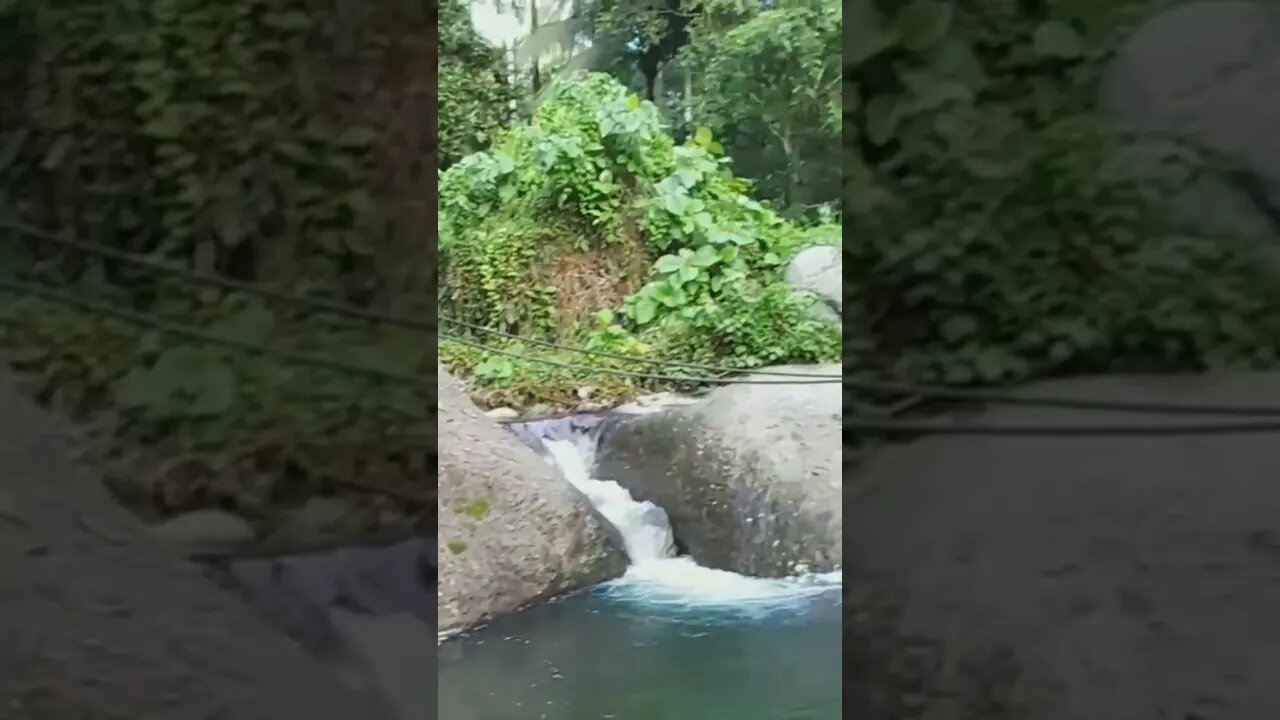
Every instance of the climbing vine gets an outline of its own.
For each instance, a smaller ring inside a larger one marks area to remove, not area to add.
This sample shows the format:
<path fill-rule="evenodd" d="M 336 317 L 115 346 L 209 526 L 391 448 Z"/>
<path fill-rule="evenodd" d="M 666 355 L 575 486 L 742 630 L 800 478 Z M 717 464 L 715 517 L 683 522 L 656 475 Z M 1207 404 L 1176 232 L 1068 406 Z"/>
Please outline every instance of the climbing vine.
<path fill-rule="evenodd" d="M 172 262 L 180 267 L 369 307 L 427 305 L 432 252 L 420 235 L 434 149 L 435 17 L 423 4 L 397 2 L 373 4 L 343 0 L 253 0 L 225 5 L 187 0 L 13 1 L 0 4 L 0 74 L 8 101 L 0 106 L 0 215 L 60 236 Z M 431 491 L 415 491 L 427 475 L 427 393 L 368 381 L 357 373 L 299 369 L 271 353 L 314 355 L 341 365 L 426 374 L 431 353 L 423 336 L 358 326 L 191 283 L 18 234 L 5 234 L 2 272 L 103 306 L 101 315 L 29 297 L 0 297 L 0 356 L 24 374 L 40 400 L 103 429 L 109 473 L 119 494 L 143 514 L 163 514 L 220 505 L 268 526 L 285 509 L 315 495 L 342 494 L 362 504 L 372 524 L 389 512 L 434 508 Z M 266 348 L 262 357 L 110 320 L 113 306 L 230 340 Z"/>
<path fill-rule="evenodd" d="M 791 223 L 747 194 L 751 184 L 731 173 L 722 148 L 705 127 L 681 145 L 672 140 L 656 107 L 631 94 L 608 75 L 591 74 L 560 79 L 529 124 L 498 135 L 490 151 L 465 158 L 441 176 L 440 199 L 448 259 L 442 266 L 442 309 L 478 324 L 529 333 L 546 331 L 600 345 L 624 347 L 674 361 L 697 360 L 751 368 L 774 362 L 831 360 L 839 355 L 839 329 L 809 318 L 807 302 L 781 282 L 781 268 L 805 245 L 838 242 L 839 229 L 829 221 L 812 228 Z M 581 291 L 564 278 L 537 275 L 576 253 L 615 263 L 604 271 L 616 293 L 586 313 L 565 321 L 556 297 Z"/>
<path fill-rule="evenodd" d="M 27 211 L 60 228 L 89 231 L 135 250 L 183 258 L 230 275 L 302 285 L 320 280 L 326 291 L 359 294 L 361 281 L 379 270 L 373 262 L 385 222 L 375 182 L 383 165 L 382 130 L 363 111 L 375 92 L 367 86 L 393 44 L 387 13 L 376 13 L 363 4 L 283 0 L 250 0 L 230 6 L 177 0 L 155 3 L 118 2 L 33 3 L 26 12 L 39 40 L 27 73 L 22 108 L 11 117 L 32 140 L 23 173 L 9 172 L 10 183 L 42 189 L 47 197 L 23 197 Z"/>

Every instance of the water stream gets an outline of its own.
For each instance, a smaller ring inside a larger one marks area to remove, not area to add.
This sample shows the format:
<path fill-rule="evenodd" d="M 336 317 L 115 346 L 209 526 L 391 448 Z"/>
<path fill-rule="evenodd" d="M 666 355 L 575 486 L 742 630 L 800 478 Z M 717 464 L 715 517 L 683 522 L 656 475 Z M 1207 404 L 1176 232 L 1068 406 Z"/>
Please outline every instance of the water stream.
<path fill-rule="evenodd" d="M 621 578 L 500 619 L 486 627 L 442 644 L 439 649 L 439 717 L 451 720 L 830 720 L 840 717 L 840 573 L 817 574 L 785 579 L 754 578 L 699 565 L 693 558 L 679 556 L 665 511 L 651 503 L 637 501 L 619 484 L 590 476 L 596 440 L 590 429 L 562 423 L 557 427 L 514 428 L 558 466 L 564 478 L 581 491 L 615 530 L 631 563 Z"/>

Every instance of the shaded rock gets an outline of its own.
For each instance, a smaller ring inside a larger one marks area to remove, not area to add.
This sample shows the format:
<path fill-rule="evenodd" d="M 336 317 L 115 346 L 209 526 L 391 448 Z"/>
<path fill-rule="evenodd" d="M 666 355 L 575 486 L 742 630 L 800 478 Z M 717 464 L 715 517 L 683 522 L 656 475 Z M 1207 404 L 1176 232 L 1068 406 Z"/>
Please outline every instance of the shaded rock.
<path fill-rule="evenodd" d="M 845 713 L 868 720 L 939 718 L 954 720 L 1129 720 L 1140 718 L 1239 720 L 1280 716 L 1280 616 L 1273 611 L 1280 599 L 1280 487 L 1273 480 L 1280 453 L 1275 433 L 1154 437 L 930 437 L 876 451 L 846 480 L 850 521 L 845 562 Z M 1280 405 L 1280 372 L 1224 377 L 1104 377 L 1039 384 L 1028 391 L 1114 401 L 1230 405 Z M 957 422 L 1010 425 L 1187 423 L 1187 417 L 1023 407 L 995 407 L 954 417 Z"/>
<path fill-rule="evenodd" d="M 418 720 L 435 715 L 437 701 L 433 687 L 436 675 L 437 651 L 436 639 L 421 622 L 405 613 L 373 618 L 339 610 L 334 612 L 334 620 L 345 636 L 350 638 L 357 657 L 371 669 L 380 690 L 397 720 Z"/>
<path fill-rule="evenodd" d="M 212 509 L 188 512 L 171 518 L 151 526 L 149 529 L 152 536 L 169 543 L 192 546 L 242 543 L 252 541 L 255 537 L 255 531 L 248 521 L 240 517 L 224 511 Z"/>
<path fill-rule="evenodd" d="M 1274 131 L 1280 124 L 1280 42 L 1280 9 L 1273 4 L 1243 0 L 1187 2 L 1149 18 L 1126 40 L 1108 67 L 1102 85 L 1100 106 L 1105 115 L 1141 142 L 1172 143 L 1199 155 L 1195 162 L 1205 169 L 1184 191 L 1175 207 L 1190 230 L 1205 233 L 1226 233 L 1265 240 L 1271 249 L 1280 249 L 1280 135 Z M 1215 168 L 1223 160 L 1231 168 Z"/>
<path fill-rule="evenodd" d="M 0 522 L 0 720 L 31 720 L 37 718 L 82 718 L 94 720 L 140 720 L 146 718 L 277 720 L 284 718 L 375 719 L 388 717 L 376 697 L 342 687 L 332 669 L 280 635 L 234 595 L 223 590 L 153 536 L 109 496 L 100 478 L 72 462 L 68 449 L 85 447 L 60 420 L 38 409 L 22 396 L 12 378 L 0 375 L 0 491 L 22 509 L 25 523 Z"/>
<path fill-rule="evenodd" d="M 386 701 L 388 713 L 398 720 L 417 720 L 434 701 L 431 686 L 420 679 L 434 668 L 434 660 L 424 663 L 425 653 L 434 653 L 435 615 L 429 611 L 435 589 L 435 543 L 430 538 L 416 538 L 389 546 L 348 548 L 331 552 L 234 562 L 225 575 L 273 624 L 317 656 L 325 658 L 338 668 L 344 681 L 353 687 L 375 691 Z"/>
<path fill-rule="evenodd" d="M 351 547 L 331 552 L 235 562 L 230 567 L 230 576 L 248 591 L 252 600 L 274 617 L 278 612 L 287 613 L 277 618 L 283 625 L 291 626 L 288 603 L 303 602 L 309 606 L 324 609 L 339 607 L 355 612 L 378 616 L 404 612 L 427 624 L 433 623 L 435 618 L 428 608 L 437 580 L 435 542 L 427 538 L 416 538 L 384 547 Z M 310 613 L 304 609 L 294 614 L 305 623 Z M 299 627 L 297 639 L 305 641 L 308 628 Z"/>
<path fill-rule="evenodd" d="M 269 536 L 267 543 L 274 546 L 310 542 L 325 538 L 335 538 L 352 537 L 366 530 L 367 521 L 366 513 L 350 498 L 316 497 L 308 500 L 301 506 L 288 512 L 283 520 Z"/>
<path fill-rule="evenodd" d="M 785 272 L 785 281 L 794 290 L 813 294 L 818 299 L 811 311 L 815 319 L 833 323 L 841 322 L 843 288 L 842 269 L 842 249 L 837 246 L 817 246 L 803 250 L 792 259 Z"/>
<path fill-rule="evenodd" d="M 841 396 L 835 385 L 781 383 L 722 387 L 695 404 L 637 416 L 612 424 L 601 438 L 595 475 L 623 484 L 637 499 L 650 501 L 667 511 L 676 537 L 701 564 L 748 574 L 771 576 L 790 574 L 799 563 L 821 572 L 841 565 L 842 516 L 841 501 Z M 837 365 L 777 368 L 819 374 L 840 374 L 841 367 Z M 773 382 L 784 378 L 755 376 Z"/>
<path fill-rule="evenodd" d="M 619 551 L 607 542 L 605 533 L 580 496 L 547 461 L 482 414 L 468 398 L 460 382 L 438 366 L 439 390 L 438 420 L 440 577 L 437 617 L 440 630 L 446 632 L 478 623 L 487 617 L 619 574 L 626 563 Z"/>

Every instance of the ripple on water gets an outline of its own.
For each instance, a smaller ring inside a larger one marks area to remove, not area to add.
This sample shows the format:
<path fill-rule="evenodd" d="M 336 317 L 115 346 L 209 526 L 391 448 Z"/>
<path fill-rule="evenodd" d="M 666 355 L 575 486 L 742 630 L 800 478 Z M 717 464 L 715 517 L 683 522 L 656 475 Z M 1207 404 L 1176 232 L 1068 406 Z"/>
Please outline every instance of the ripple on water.
<path fill-rule="evenodd" d="M 581 431 L 571 419 L 519 428 L 555 461 L 566 481 L 578 489 L 617 532 L 632 564 L 622 578 L 503 618 L 439 645 L 439 716 L 455 720 L 831 720 L 841 717 L 841 573 L 780 579 L 753 578 L 700 566 L 689 557 L 675 557 L 674 539 L 665 512 L 650 503 L 637 501 L 619 484 L 590 477 L 595 441 L 591 431 Z"/>
<path fill-rule="evenodd" d="M 713 591 L 709 574 L 672 566 L 657 571 L 667 584 L 652 582 L 639 573 L 500 619 L 489 626 L 445 643 L 440 649 L 440 713 L 451 720 L 597 720 L 834 720 L 840 716 L 840 591 L 835 575 L 785 581 L 755 580 L 726 573 L 739 580 Z M 681 596 L 673 579 L 692 579 L 703 593 Z"/>

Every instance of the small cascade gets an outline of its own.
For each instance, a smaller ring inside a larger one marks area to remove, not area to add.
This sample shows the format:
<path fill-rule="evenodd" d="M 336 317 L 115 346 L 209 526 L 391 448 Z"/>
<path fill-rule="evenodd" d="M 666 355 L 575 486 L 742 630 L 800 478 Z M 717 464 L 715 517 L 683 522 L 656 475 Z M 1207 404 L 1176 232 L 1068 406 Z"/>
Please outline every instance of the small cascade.
<path fill-rule="evenodd" d="M 509 428 L 528 445 L 540 452 L 558 467 L 564 479 L 580 491 L 605 521 L 612 525 L 631 564 L 623 577 L 609 584 L 608 591 L 616 595 L 632 597 L 649 604 L 747 607 L 762 604 L 768 605 L 828 592 L 840 585 L 842 577 L 840 572 L 779 579 L 757 578 L 701 566 L 690 557 L 677 555 L 675 539 L 666 511 L 651 502 L 636 500 L 627 489 L 615 482 L 592 477 L 595 455 L 601 435 L 613 418 L 599 415 L 585 415 L 526 423 L 513 423 Z"/>
<path fill-rule="evenodd" d="M 575 440 L 548 440 L 546 449 L 566 480 L 582 492 L 600 513 L 618 532 L 624 545 L 623 550 L 634 565 L 675 557 L 675 542 L 668 516 L 662 509 L 650 502 L 636 501 L 628 491 L 615 482 L 592 479 L 589 471 L 595 440 L 587 436 L 581 436 Z"/>

